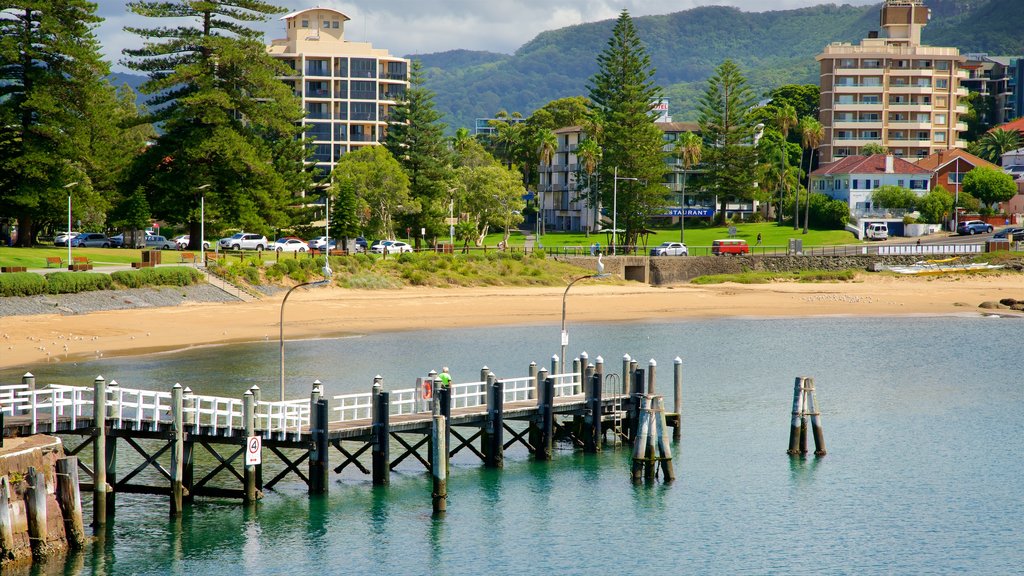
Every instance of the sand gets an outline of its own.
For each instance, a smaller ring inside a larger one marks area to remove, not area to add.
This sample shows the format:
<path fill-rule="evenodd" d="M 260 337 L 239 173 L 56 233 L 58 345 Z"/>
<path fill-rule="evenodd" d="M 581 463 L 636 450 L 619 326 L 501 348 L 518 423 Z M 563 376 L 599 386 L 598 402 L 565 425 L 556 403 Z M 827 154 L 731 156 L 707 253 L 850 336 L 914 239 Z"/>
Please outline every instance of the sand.
<path fill-rule="evenodd" d="M 778 283 L 755 285 L 726 284 L 707 286 L 683 285 L 660 287 L 641 285 L 576 284 L 568 297 L 567 321 L 605 322 L 733 317 L 866 316 L 980 314 L 979 303 L 1009 297 L 1024 299 L 1022 276 L 1013 274 L 919 278 L 861 274 L 855 282 L 806 284 Z M 161 351 L 203 345 L 278 339 L 282 295 L 251 303 L 199 304 L 165 308 L 107 311 L 74 316 L 43 315 L 0 318 L 0 368 L 23 368 L 27 370 L 40 363 Z M 398 290 L 362 291 L 327 287 L 293 292 L 285 309 L 285 335 L 286 340 L 379 332 L 495 325 L 559 325 L 564 288 L 406 288 Z"/>

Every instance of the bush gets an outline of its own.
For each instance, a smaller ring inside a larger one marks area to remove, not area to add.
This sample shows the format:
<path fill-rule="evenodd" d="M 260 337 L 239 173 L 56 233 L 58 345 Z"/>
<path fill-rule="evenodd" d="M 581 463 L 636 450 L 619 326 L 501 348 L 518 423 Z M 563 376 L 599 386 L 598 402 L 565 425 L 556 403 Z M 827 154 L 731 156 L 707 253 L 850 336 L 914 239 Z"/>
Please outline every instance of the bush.
<path fill-rule="evenodd" d="M 26 296 L 42 294 L 46 292 L 46 282 L 44 276 L 31 272 L 14 273 L 0 274 L 0 297 L 13 296 Z"/>
<path fill-rule="evenodd" d="M 202 277 L 201 273 L 190 267 L 163 267 L 161 268 L 146 268 L 129 271 L 118 271 L 111 274 L 112 280 L 119 285 L 129 288 L 137 288 L 145 286 L 184 286 L 198 283 Z"/>
<path fill-rule="evenodd" d="M 46 291 L 50 294 L 64 294 L 98 290 L 105 290 L 113 288 L 113 282 L 110 275 L 99 273 L 75 272 L 54 272 L 46 276 Z"/>

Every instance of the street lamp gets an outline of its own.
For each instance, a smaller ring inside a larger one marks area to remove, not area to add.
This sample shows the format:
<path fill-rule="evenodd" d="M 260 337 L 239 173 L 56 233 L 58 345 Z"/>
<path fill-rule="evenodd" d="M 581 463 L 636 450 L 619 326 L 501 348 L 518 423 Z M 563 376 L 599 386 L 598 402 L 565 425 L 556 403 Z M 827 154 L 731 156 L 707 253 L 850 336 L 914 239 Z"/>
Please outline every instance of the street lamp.
<path fill-rule="evenodd" d="M 203 254 L 202 261 L 205 266 L 205 192 L 201 192 L 201 222 L 200 247 L 201 254 Z M 197 190 L 202 191 L 209 187 L 209 183 L 198 186 Z"/>
<path fill-rule="evenodd" d="M 79 181 L 74 181 L 63 186 L 64 189 L 68 190 L 68 221 L 66 243 L 68 251 L 68 257 L 67 261 L 69 268 L 72 266 L 71 234 L 72 226 L 72 199 L 71 188 L 79 184 Z"/>
<path fill-rule="evenodd" d="M 566 308 L 567 296 L 571 287 L 580 280 L 589 279 L 597 279 L 609 277 L 611 274 L 603 272 L 604 267 L 599 253 L 598 260 L 598 274 L 585 275 L 578 277 L 569 282 L 563 294 L 562 303 L 561 326 L 561 350 L 560 360 L 562 367 L 562 373 L 564 371 L 568 341 L 568 335 L 566 327 Z"/>
<path fill-rule="evenodd" d="M 283 327 L 285 303 L 292 292 L 298 288 L 310 286 L 322 286 L 330 283 L 332 271 L 327 263 L 322 270 L 326 279 L 318 281 L 301 283 L 289 289 L 284 298 L 281 305 L 279 327 L 280 372 L 280 401 L 284 401 L 285 379 L 284 365 L 285 367 L 285 357 L 283 333 Z"/>
<path fill-rule="evenodd" d="M 617 177 L 617 171 L 618 167 L 616 166 L 613 170 L 613 221 L 612 254 L 615 254 L 617 243 L 617 182 L 621 180 L 626 181 L 638 181 L 641 179 L 630 177 Z"/>

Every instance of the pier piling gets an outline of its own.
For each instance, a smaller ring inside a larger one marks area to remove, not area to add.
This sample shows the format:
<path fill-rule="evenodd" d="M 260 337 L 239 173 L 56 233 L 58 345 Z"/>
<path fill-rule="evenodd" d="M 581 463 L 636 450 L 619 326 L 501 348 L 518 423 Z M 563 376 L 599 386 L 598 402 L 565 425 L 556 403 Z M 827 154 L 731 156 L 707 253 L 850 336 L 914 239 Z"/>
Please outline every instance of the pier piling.
<path fill-rule="evenodd" d="M 172 389 L 172 415 L 173 421 L 171 433 L 171 440 L 172 444 L 170 473 L 171 479 L 171 489 L 170 516 L 175 517 L 181 514 L 183 509 L 183 484 L 184 434 L 183 389 L 180 383 L 175 383 Z"/>
<path fill-rule="evenodd" d="M 543 402 L 540 412 L 540 433 L 539 446 L 536 447 L 536 456 L 538 460 L 550 460 L 553 453 L 553 442 L 554 420 L 553 410 L 554 394 L 554 379 L 550 377 L 546 377 L 544 381 L 543 396 Z"/>
<path fill-rule="evenodd" d="M 75 455 L 60 459 L 56 463 L 56 492 L 59 506 L 62 513 L 66 539 L 71 550 L 79 550 L 83 548 L 86 542 L 82 513 L 79 484 L 78 465 L 78 459 Z"/>
<path fill-rule="evenodd" d="M 629 395 L 631 383 L 632 381 L 630 371 L 630 367 L 632 360 L 629 354 L 625 354 L 622 359 L 622 368 L 621 377 L 622 395 Z"/>
<path fill-rule="evenodd" d="M 808 454 L 808 417 L 809 417 L 815 444 L 815 455 L 820 457 L 826 455 L 826 451 L 820 414 L 817 403 L 813 377 L 796 377 L 794 385 L 794 397 L 788 453 L 792 456 Z"/>
<path fill-rule="evenodd" d="M 12 558 L 14 554 L 14 541 L 12 517 L 10 508 L 11 498 L 11 488 L 7 475 L 0 477 L 0 562 Z"/>
<path fill-rule="evenodd" d="M 655 395 L 656 381 L 656 369 L 657 363 L 653 358 L 649 360 L 647 378 L 647 394 L 651 395 Z"/>
<path fill-rule="evenodd" d="M 798 455 L 800 452 L 800 443 L 801 417 L 803 410 L 803 377 L 796 377 L 794 383 L 794 389 L 791 428 L 789 442 L 789 446 L 787 453 L 791 455 Z"/>
<path fill-rule="evenodd" d="M 648 447 L 647 437 L 649 433 L 649 419 L 642 416 L 649 410 L 649 399 L 645 396 L 640 396 L 636 398 L 638 401 L 638 413 L 642 415 L 638 418 L 637 427 L 633 443 L 632 464 L 632 471 L 631 475 L 633 483 L 638 483 L 641 481 L 644 469 L 644 465 L 648 457 L 647 451 Z"/>
<path fill-rule="evenodd" d="M 190 387 L 185 387 L 183 391 L 183 429 L 187 430 L 189 434 L 183 443 L 182 462 L 183 503 L 192 503 L 194 499 L 192 492 L 194 483 L 194 443 L 190 436 L 196 432 L 196 399 Z"/>
<path fill-rule="evenodd" d="M 654 411 L 655 420 L 657 427 L 657 447 L 663 480 L 665 482 L 672 482 L 675 478 L 674 468 L 672 458 L 671 446 L 667 437 L 667 428 L 663 397 L 657 395 L 654 399 L 655 406 Z"/>
<path fill-rule="evenodd" d="M 390 440 L 389 401 L 390 392 L 381 391 L 375 395 L 373 428 L 372 465 L 372 481 L 374 485 L 388 485 L 390 478 L 390 458 L 389 454 Z M 377 389 L 377 383 L 374 388 Z"/>
<path fill-rule="evenodd" d="M 446 437 L 447 420 L 441 412 L 439 404 L 434 404 L 431 433 L 431 453 L 432 495 L 432 508 L 435 515 L 445 514 L 447 506 L 447 486 L 448 452 Z"/>
<path fill-rule="evenodd" d="M 813 378 L 807 378 L 805 388 L 806 388 L 807 404 L 810 414 L 812 431 L 815 444 L 815 455 L 820 457 L 827 454 L 824 439 L 820 414 L 816 400 L 815 387 Z"/>
<path fill-rule="evenodd" d="M 94 382 L 94 410 L 93 473 L 93 520 L 92 525 L 96 528 L 101 528 L 106 525 L 107 511 L 106 444 L 106 412 L 105 408 L 106 394 L 106 380 L 101 376 L 97 376 Z"/>
<path fill-rule="evenodd" d="M 42 472 L 33 467 L 29 467 L 27 473 L 28 489 L 25 503 L 31 551 L 33 558 L 37 560 L 45 558 L 49 555 L 49 548 L 47 544 L 48 535 L 47 516 L 47 494 L 45 478 Z"/>
<path fill-rule="evenodd" d="M 243 396 L 243 411 L 244 433 L 245 437 L 244 441 L 244 445 L 248 446 L 248 439 L 255 434 L 255 401 L 253 391 L 250 389 L 245 392 Z M 255 503 L 258 498 L 256 484 L 256 465 L 244 464 L 243 473 L 243 502 L 247 504 Z"/>
<path fill-rule="evenodd" d="M 491 392 L 491 401 L 490 416 L 488 420 L 489 433 L 488 434 L 489 444 L 486 454 L 485 467 L 503 468 L 504 435 L 503 420 L 503 401 L 504 383 L 496 378 L 494 374 L 490 373 L 487 378 L 488 388 Z"/>
<path fill-rule="evenodd" d="M 584 440 L 584 451 L 588 453 L 595 453 L 600 452 L 602 432 L 601 420 L 602 416 L 602 399 L 604 370 L 602 357 L 598 356 L 592 375 L 586 382 L 587 394 L 587 413 Z"/>
<path fill-rule="evenodd" d="M 677 356 L 674 360 L 674 398 L 673 411 L 677 416 L 678 420 L 676 425 L 673 429 L 673 440 L 677 441 L 681 439 L 682 415 L 681 416 L 682 402 L 683 363 L 681 358 Z"/>

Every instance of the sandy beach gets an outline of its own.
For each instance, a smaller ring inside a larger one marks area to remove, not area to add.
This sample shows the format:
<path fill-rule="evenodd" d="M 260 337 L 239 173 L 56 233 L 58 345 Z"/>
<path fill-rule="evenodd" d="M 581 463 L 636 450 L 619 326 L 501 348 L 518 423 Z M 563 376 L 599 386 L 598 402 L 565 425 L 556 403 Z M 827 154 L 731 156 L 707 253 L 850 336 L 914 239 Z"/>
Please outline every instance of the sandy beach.
<path fill-rule="evenodd" d="M 979 303 L 1008 297 L 1024 299 L 1024 284 L 1020 275 L 923 278 L 862 274 L 856 281 L 845 283 L 778 283 L 755 285 L 726 284 L 706 286 L 685 285 L 669 286 L 576 284 L 568 298 L 568 322 L 604 322 L 732 317 L 863 316 L 980 314 Z M 199 304 L 174 307 L 110 311 L 78 315 L 38 315 L 0 318 L 0 368 L 31 367 L 40 363 L 104 356 L 135 354 L 204 345 L 278 339 L 282 295 L 251 303 Z M 540 288 L 407 288 L 399 290 L 363 291 L 329 288 L 295 291 L 289 299 L 285 313 L 285 339 L 296 339 L 391 331 L 479 326 L 540 324 L 558 326 L 564 287 Z"/>

